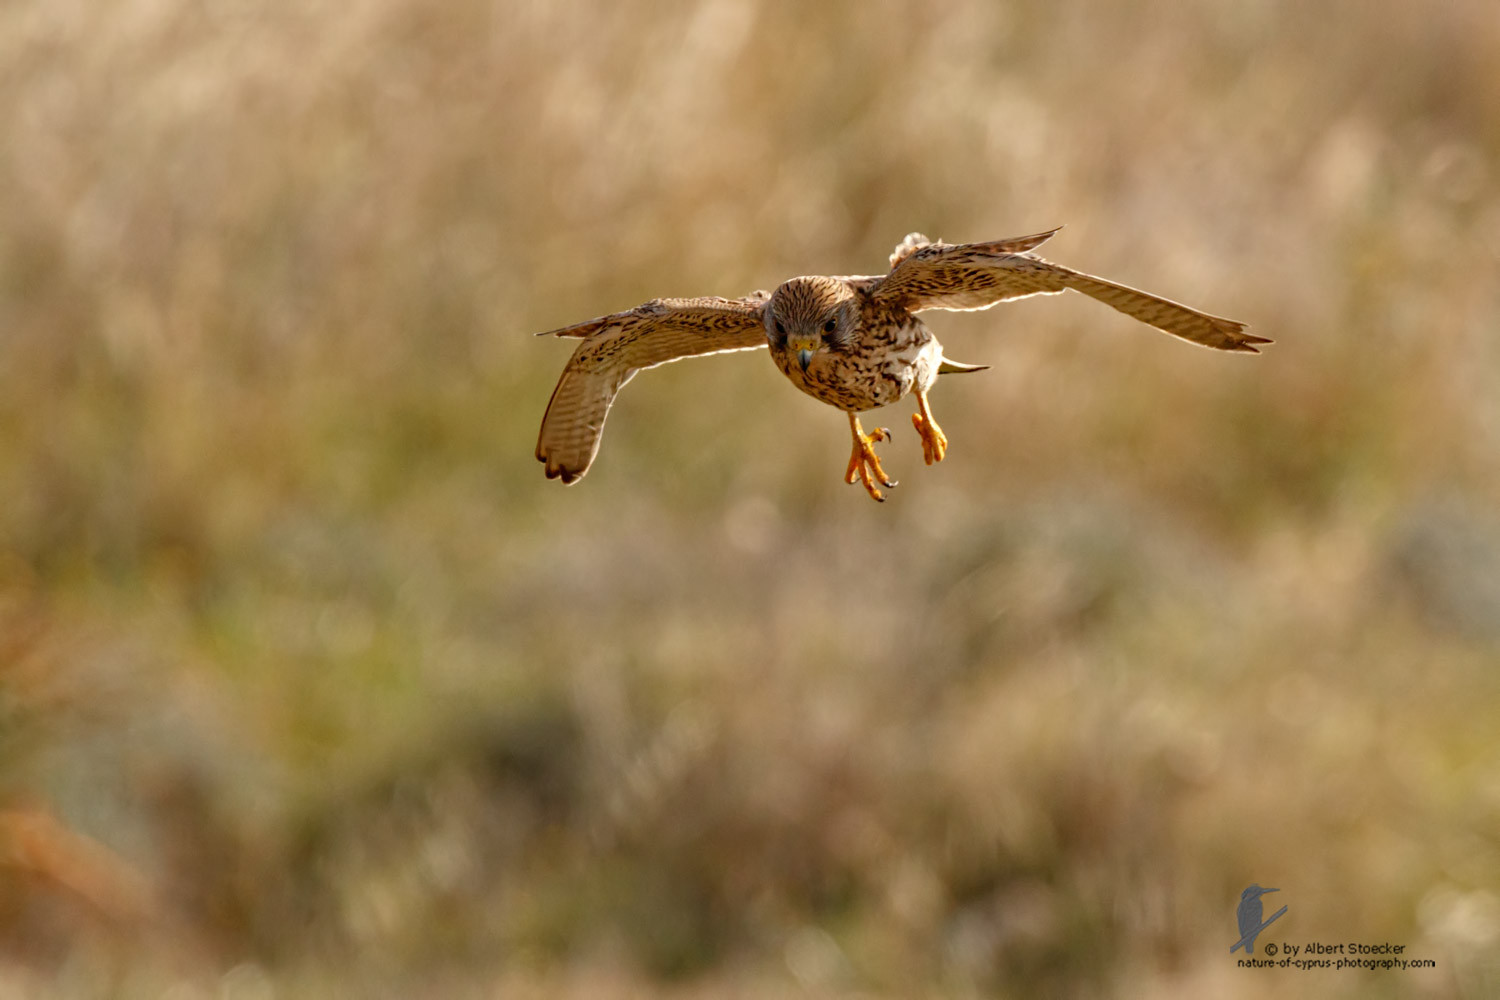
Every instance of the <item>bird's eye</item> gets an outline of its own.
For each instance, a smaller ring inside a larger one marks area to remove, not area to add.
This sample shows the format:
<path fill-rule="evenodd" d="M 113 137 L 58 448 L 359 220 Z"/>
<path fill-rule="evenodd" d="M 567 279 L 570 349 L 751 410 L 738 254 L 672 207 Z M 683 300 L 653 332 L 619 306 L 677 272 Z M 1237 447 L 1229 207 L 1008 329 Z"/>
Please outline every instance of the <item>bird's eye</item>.
<path fill-rule="evenodd" d="M 774 325 L 777 334 L 783 336 L 785 335 L 785 330 L 783 324 L 780 320 L 776 320 Z"/>
<path fill-rule="evenodd" d="M 826 333 L 832 333 L 836 328 L 836 321 L 833 319 L 828 319 L 823 326 L 823 331 Z"/>

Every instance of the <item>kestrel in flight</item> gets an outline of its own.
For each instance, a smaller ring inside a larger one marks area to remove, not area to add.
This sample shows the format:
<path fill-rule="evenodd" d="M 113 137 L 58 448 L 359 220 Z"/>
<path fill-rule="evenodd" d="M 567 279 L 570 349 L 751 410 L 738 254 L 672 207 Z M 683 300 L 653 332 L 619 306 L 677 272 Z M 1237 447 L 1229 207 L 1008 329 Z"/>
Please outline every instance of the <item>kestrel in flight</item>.
<path fill-rule="evenodd" d="M 910 233 L 892 254 L 890 272 L 879 276 L 806 276 L 788 279 L 773 292 L 758 291 L 741 298 L 655 299 L 635 308 L 540 334 L 581 339 L 553 392 L 542 423 L 536 454 L 548 476 L 570 484 L 585 475 L 597 454 L 605 418 L 618 391 L 637 371 L 686 357 L 769 347 L 772 360 L 797 388 L 847 414 L 853 441 L 845 482 L 861 482 L 874 500 L 886 499 L 877 485 L 895 487 L 878 460 L 873 444 L 891 437 L 886 428 L 863 431 L 857 413 L 916 394 L 918 411 L 912 417 L 928 466 L 944 458 L 948 441 L 932 415 L 927 396 L 940 374 L 983 370 L 948 360 L 934 335 L 915 314 L 926 309 L 981 310 L 1008 300 L 1075 289 L 1162 331 L 1214 349 L 1252 353 L 1269 340 L 1246 333 L 1244 323 L 1209 315 L 1148 293 L 1053 264 L 1030 252 L 1059 231 L 992 242 L 951 245 Z"/>

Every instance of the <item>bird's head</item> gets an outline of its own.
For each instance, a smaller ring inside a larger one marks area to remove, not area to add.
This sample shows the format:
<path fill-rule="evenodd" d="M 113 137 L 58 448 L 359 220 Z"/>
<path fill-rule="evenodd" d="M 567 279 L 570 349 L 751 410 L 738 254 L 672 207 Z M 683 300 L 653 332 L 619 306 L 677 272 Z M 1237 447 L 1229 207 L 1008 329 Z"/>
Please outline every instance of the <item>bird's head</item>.
<path fill-rule="evenodd" d="M 1276 888 L 1263 888 L 1253 883 L 1242 892 L 1242 900 L 1255 899 L 1266 893 L 1280 891 Z"/>
<path fill-rule="evenodd" d="M 789 279 L 775 290 L 765 311 L 767 333 L 772 350 L 793 357 L 804 373 L 821 352 L 842 347 L 852 339 L 858 318 L 853 300 L 855 294 L 846 283 L 834 278 L 815 276 Z"/>

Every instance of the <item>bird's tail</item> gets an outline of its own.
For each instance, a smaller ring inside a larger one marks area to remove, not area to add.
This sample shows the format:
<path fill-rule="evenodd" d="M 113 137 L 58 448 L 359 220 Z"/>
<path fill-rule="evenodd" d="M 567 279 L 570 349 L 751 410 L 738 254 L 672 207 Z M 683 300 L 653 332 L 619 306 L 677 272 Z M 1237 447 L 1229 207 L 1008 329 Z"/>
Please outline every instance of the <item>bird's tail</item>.
<path fill-rule="evenodd" d="M 962 373 L 976 372 L 989 369 L 992 366 L 984 365 L 970 365 L 954 362 L 945 358 L 941 362 L 938 370 L 939 374 Z"/>
<path fill-rule="evenodd" d="M 1070 272 L 1065 281 L 1067 286 L 1092 297 L 1138 320 L 1163 331 L 1204 346 L 1220 350 L 1257 353 L 1256 344 L 1272 343 L 1269 339 L 1248 334 L 1244 323 L 1210 315 L 1146 292 L 1079 272 Z"/>

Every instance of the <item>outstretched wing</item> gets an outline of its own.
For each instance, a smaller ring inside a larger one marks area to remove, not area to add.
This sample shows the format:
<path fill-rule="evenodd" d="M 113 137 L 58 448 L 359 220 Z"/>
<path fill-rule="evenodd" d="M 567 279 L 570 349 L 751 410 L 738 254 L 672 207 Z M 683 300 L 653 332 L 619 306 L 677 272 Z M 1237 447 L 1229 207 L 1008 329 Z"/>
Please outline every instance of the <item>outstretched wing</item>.
<path fill-rule="evenodd" d="M 604 423 L 616 393 L 637 371 L 686 357 L 767 347 L 762 312 L 770 294 L 759 290 L 743 298 L 656 299 L 626 311 L 539 334 L 582 339 L 560 377 L 543 419 L 535 457 L 545 463 L 547 476 L 570 484 L 584 475 L 597 454 Z"/>
<path fill-rule="evenodd" d="M 1244 323 L 1210 315 L 1149 293 L 1056 265 L 1028 252 L 1054 235 L 1058 230 L 995 242 L 954 245 L 929 241 L 919 234 L 909 234 L 892 255 L 892 270 L 871 292 L 876 298 L 915 312 L 927 309 L 982 310 L 1001 302 L 1041 294 L 1055 294 L 1071 289 L 1082 292 L 1148 325 L 1201 345 L 1223 350 L 1259 353 L 1254 345 L 1272 341 L 1246 333 Z"/>

